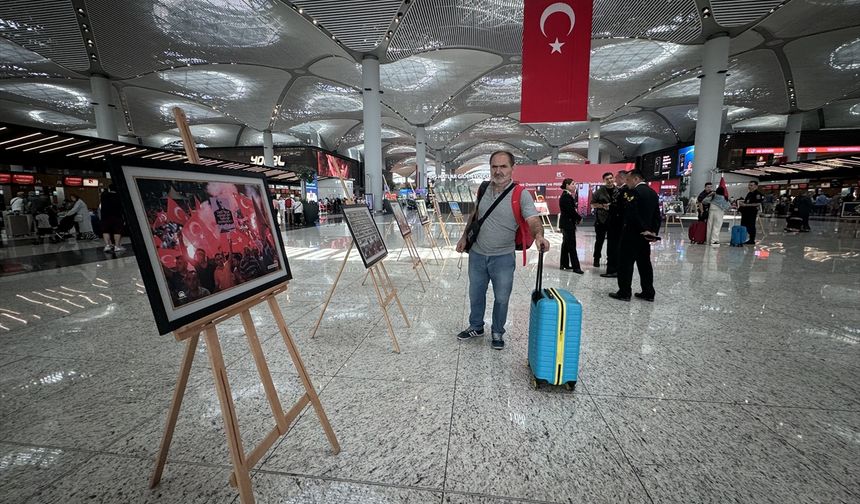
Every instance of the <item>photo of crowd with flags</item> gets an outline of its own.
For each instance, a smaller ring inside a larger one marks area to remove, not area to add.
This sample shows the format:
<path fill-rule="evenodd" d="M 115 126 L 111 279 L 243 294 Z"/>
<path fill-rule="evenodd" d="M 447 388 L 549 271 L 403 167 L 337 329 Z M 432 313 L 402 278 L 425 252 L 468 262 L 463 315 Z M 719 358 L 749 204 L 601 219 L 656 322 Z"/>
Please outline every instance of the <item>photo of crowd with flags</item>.
<path fill-rule="evenodd" d="M 138 178 L 136 182 L 145 208 L 152 239 L 155 246 L 174 308 L 185 305 L 280 270 L 275 238 L 264 206 L 265 196 L 260 186 L 219 182 L 184 181 Z"/>

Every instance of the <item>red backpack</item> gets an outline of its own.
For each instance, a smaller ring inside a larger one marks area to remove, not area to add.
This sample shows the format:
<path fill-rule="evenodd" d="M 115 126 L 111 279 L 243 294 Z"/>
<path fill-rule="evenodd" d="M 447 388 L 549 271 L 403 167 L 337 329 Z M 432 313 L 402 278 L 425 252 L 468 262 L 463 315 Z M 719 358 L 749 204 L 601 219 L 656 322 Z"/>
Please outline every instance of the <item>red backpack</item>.
<path fill-rule="evenodd" d="M 515 250 L 523 250 L 523 266 L 527 264 L 526 250 L 532 246 L 535 240 L 526 221 L 521 214 L 521 197 L 524 187 L 515 183 L 511 196 L 512 210 L 517 223 L 518 227 L 515 237 Z M 479 203 L 490 182 L 483 182 L 479 188 L 477 198 L 477 202 Z"/>

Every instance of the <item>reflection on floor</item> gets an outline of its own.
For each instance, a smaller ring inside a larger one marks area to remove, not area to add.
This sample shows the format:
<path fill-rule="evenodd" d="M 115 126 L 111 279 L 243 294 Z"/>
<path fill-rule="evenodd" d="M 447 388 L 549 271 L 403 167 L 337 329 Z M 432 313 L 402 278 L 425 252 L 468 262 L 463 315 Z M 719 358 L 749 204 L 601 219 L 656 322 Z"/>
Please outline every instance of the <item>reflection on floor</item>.
<path fill-rule="evenodd" d="M 577 391 L 547 388 L 531 391 L 525 362 L 528 303 L 536 255 L 517 273 L 508 326 L 508 347 L 501 352 L 490 349 L 488 339 L 459 343 L 453 336 L 466 325 L 466 278 L 450 249 L 438 263 L 427 261 L 434 282 L 423 292 L 406 260 L 395 261 L 403 242 L 383 220 L 390 255 L 387 262 L 414 326 L 411 330 L 394 317 L 403 353 L 394 355 L 371 290 L 361 286 L 364 269 L 353 254 L 318 336 L 308 337 L 349 241 L 342 223 L 285 234 L 295 280 L 279 299 L 344 451 L 334 457 L 314 415 L 306 410 L 290 433 L 259 464 L 253 480 L 258 502 L 427 502 L 500 504 L 509 502 L 859 502 L 860 493 L 860 240 L 840 238 L 827 223 L 815 223 L 812 233 L 790 236 L 777 231 L 783 221 L 770 222 L 759 246 L 738 248 L 688 245 L 683 229 L 672 227 L 654 250 L 657 302 L 616 302 L 605 295 L 616 287 L 591 267 L 592 227 L 578 230 L 579 254 L 587 273 L 580 276 L 557 270 L 559 236 L 554 234 L 544 285 L 570 289 L 584 304 L 582 363 Z M 239 502 L 228 482 L 229 457 L 204 346 L 199 350 L 162 485 L 154 491 L 147 486 L 183 348 L 169 336 L 157 336 L 134 257 L 123 258 L 0 278 L 0 499 L 4 502 L 56 503 L 91 502 Z M 238 320 L 224 325 L 222 343 L 246 448 L 255 445 L 272 427 L 268 406 Z M 278 389 L 285 405 L 299 396 L 300 384 L 270 317 L 262 310 L 255 315 Z M 417 239 L 425 260 L 431 256 L 420 233 Z"/>

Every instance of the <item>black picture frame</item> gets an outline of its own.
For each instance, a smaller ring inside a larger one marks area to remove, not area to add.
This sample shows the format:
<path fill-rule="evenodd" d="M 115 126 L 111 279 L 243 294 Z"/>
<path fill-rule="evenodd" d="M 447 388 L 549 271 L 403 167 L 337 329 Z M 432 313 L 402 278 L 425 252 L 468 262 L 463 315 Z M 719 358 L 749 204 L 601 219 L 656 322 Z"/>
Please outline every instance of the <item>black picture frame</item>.
<path fill-rule="evenodd" d="M 343 206 L 343 215 L 353 240 L 353 244 L 358 251 L 364 264 L 365 268 L 370 268 L 388 255 L 387 247 L 368 207 L 361 204 Z M 381 246 L 381 251 L 377 249 Z"/>
<path fill-rule="evenodd" d="M 113 157 L 108 159 L 112 181 L 120 195 L 134 251 L 159 334 L 165 334 L 197 321 L 292 279 L 292 275 L 285 249 L 282 235 L 277 225 L 271 203 L 271 195 L 265 176 L 256 172 L 226 170 L 202 167 L 198 165 L 185 165 L 180 168 L 174 163 L 146 160 L 129 160 Z M 254 211 L 261 210 L 268 230 L 272 235 L 277 262 L 276 270 L 193 301 L 178 307 L 169 296 L 168 283 L 150 225 L 143 226 L 148 220 L 144 203 L 137 186 L 130 187 L 130 181 L 135 181 L 137 177 L 155 180 L 194 183 L 250 184 L 257 187 L 259 194 L 259 207 Z"/>
<path fill-rule="evenodd" d="M 416 201 L 416 209 L 418 213 L 419 217 L 419 221 L 422 225 L 430 223 L 430 219 L 428 211 L 425 200 L 420 200 L 420 199 Z"/>
<path fill-rule="evenodd" d="M 400 232 L 401 236 L 405 238 L 407 236 L 411 235 L 412 231 L 411 227 L 400 203 L 394 200 L 391 204 L 391 208 L 393 216 Z"/>

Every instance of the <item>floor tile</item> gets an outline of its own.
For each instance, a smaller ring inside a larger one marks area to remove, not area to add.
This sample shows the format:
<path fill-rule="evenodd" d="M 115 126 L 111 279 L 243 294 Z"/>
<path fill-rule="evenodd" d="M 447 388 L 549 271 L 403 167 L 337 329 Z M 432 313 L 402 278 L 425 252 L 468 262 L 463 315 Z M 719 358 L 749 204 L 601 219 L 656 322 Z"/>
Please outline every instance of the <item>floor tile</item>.
<path fill-rule="evenodd" d="M 512 386 L 508 387 L 457 387 L 445 490 L 549 501 L 592 502 L 647 502 L 648 498 L 589 396 L 570 394 L 556 394 Z"/>
<path fill-rule="evenodd" d="M 363 380 L 335 377 L 320 396 L 342 449 L 338 455 L 333 454 L 316 417 L 307 413 L 295 428 L 278 447 L 263 468 L 289 472 L 294 474 L 320 476 L 441 490 L 444 477 L 446 452 L 451 415 L 452 387 L 433 384 L 400 383 L 376 380 Z"/>
<path fill-rule="evenodd" d="M 53 481 L 85 464 L 92 454 L 84 452 L 34 446 L 26 446 L 0 443 L 0 493 L 4 502 L 23 502 L 32 494 Z"/>
<path fill-rule="evenodd" d="M 291 503 L 318 504 L 336 503 L 351 504 L 375 503 L 382 504 L 440 504 L 442 493 L 344 481 L 337 481 L 312 478 L 306 478 L 261 472 L 254 477 L 253 482 L 256 499 L 259 504 Z"/>

